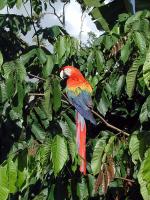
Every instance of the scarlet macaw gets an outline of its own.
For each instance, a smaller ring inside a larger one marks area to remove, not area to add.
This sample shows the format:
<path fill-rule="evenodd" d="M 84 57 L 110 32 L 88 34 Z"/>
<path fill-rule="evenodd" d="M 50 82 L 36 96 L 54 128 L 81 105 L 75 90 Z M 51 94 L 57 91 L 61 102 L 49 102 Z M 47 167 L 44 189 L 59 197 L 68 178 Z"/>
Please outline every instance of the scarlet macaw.
<path fill-rule="evenodd" d="M 92 109 L 92 100 L 91 98 L 92 88 L 89 82 L 86 80 L 78 69 L 72 66 L 66 66 L 62 68 L 60 72 L 60 76 L 62 79 L 67 78 L 66 91 L 66 93 L 71 104 L 75 107 L 76 111 L 76 140 L 78 148 L 78 153 L 81 158 L 80 171 L 81 173 L 86 174 L 86 124 L 84 119 L 88 120 L 96 126 L 96 122 L 90 109 L 91 107 Z"/>

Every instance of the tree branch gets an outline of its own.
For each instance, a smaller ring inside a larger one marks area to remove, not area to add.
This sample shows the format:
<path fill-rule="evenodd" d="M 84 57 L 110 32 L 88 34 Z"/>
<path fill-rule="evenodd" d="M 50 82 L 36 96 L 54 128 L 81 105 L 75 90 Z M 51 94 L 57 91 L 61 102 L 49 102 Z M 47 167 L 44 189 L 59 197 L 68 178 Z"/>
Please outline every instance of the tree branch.
<path fill-rule="evenodd" d="M 83 30 L 83 25 L 85 17 L 84 13 L 86 13 L 82 11 L 81 19 L 81 23 L 79 36 L 80 47 L 81 46 L 82 32 L 83 32 L 82 28 Z"/>
<path fill-rule="evenodd" d="M 28 72 L 28 75 L 34 78 L 36 78 L 43 81 L 47 81 L 46 80 L 38 76 L 32 74 Z"/>
<path fill-rule="evenodd" d="M 53 10 L 54 13 L 53 14 L 58 18 L 59 22 L 63 25 L 63 21 L 61 20 L 61 16 L 59 16 L 57 15 L 55 7 L 51 4 L 50 0 L 49 0 L 49 4 Z"/>
<path fill-rule="evenodd" d="M 128 136 L 130 135 L 126 132 L 112 125 L 106 121 L 103 117 L 93 110 L 91 110 L 93 114 L 99 118 L 107 127 L 120 133 L 124 134 L 124 135 Z"/>
<path fill-rule="evenodd" d="M 107 127 L 115 131 L 119 132 L 120 135 L 121 133 L 126 136 L 130 136 L 128 135 L 130 134 L 124 131 L 109 123 L 99 114 L 93 110 L 91 110 L 93 114 L 99 118 Z M 63 96 L 66 100 L 63 100 L 61 101 L 67 104 L 71 104 L 70 103 L 68 100 L 68 99 L 64 93 Z M 40 93 L 29 93 L 30 95 L 37 96 L 44 96 L 44 94 Z"/>
<path fill-rule="evenodd" d="M 63 20 L 62 19 L 63 25 L 64 28 L 65 26 L 65 7 L 69 2 L 69 0 L 68 0 L 64 3 L 63 8 L 63 12 L 62 16 Z"/>
<path fill-rule="evenodd" d="M 119 179 L 130 182 L 135 183 L 135 181 L 133 180 L 121 177 L 115 177 L 115 179 Z"/>
<path fill-rule="evenodd" d="M 28 93 L 29 96 L 44 96 L 44 94 L 42 93 Z"/>

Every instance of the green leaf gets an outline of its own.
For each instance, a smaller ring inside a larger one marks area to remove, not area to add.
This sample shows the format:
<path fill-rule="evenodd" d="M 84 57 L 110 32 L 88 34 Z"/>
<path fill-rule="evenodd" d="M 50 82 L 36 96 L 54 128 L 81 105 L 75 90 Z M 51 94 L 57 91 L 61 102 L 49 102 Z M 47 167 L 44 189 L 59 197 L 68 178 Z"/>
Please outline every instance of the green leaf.
<path fill-rule="evenodd" d="M 110 154 L 108 155 L 112 154 L 113 150 L 114 140 L 115 142 L 116 136 L 111 136 L 108 141 L 106 147 L 105 145 L 105 150 L 104 150 L 106 154 Z"/>
<path fill-rule="evenodd" d="M 77 194 L 80 200 L 84 200 L 88 198 L 86 197 L 90 196 L 88 194 L 88 190 L 85 178 L 83 176 L 82 179 L 81 183 L 78 183 L 77 186 Z"/>
<path fill-rule="evenodd" d="M 16 186 L 17 176 L 17 162 L 14 162 L 10 157 L 7 162 L 7 175 L 8 179 L 7 177 L 8 183 L 8 188 L 10 193 L 15 193 L 17 190 Z"/>
<path fill-rule="evenodd" d="M 149 90 L 150 90 L 150 46 L 147 52 L 146 57 L 146 58 L 143 68 L 143 75 L 145 83 Z"/>
<path fill-rule="evenodd" d="M 34 133 L 35 136 L 39 141 L 43 141 L 45 138 L 46 133 L 45 132 L 40 125 L 41 124 L 33 123 L 31 130 L 33 134 Z"/>
<path fill-rule="evenodd" d="M 11 73 L 9 79 L 6 79 L 6 85 L 7 95 L 9 99 L 11 97 L 14 96 L 15 92 L 15 83 L 13 75 L 13 73 Z"/>
<path fill-rule="evenodd" d="M 116 41 L 114 44 L 113 37 L 110 35 L 105 35 L 104 34 L 103 39 L 102 41 L 106 49 L 109 50 L 115 43 L 116 45 Z"/>
<path fill-rule="evenodd" d="M 111 107 L 112 103 L 112 99 L 111 90 L 109 84 L 106 84 L 106 85 L 101 94 L 101 98 L 97 108 L 98 108 L 99 112 L 104 116 L 105 116 L 109 108 Z"/>
<path fill-rule="evenodd" d="M 8 0 L 7 3 L 10 8 L 13 8 L 16 2 L 16 0 Z"/>
<path fill-rule="evenodd" d="M 98 8 L 94 8 L 91 13 L 92 13 L 93 17 L 97 20 L 95 21 L 98 21 L 102 27 L 104 31 L 109 32 L 110 30 L 107 22 L 103 16 L 102 15 L 99 9 Z"/>
<path fill-rule="evenodd" d="M 0 10 L 2 10 L 7 4 L 7 0 L 4 0 L 0 1 Z"/>
<path fill-rule="evenodd" d="M 126 78 L 127 89 L 127 93 L 129 97 L 130 98 L 131 98 L 134 92 L 136 82 L 136 78 L 139 67 L 144 63 L 145 58 L 140 56 L 133 62 L 133 63 L 128 72 Z"/>
<path fill-rule="evenodd" d="M 20 81 L 24 81 L 25 80 L 27 75 L 26 72 L 25 66 L 24 66 L 22 61 L 21 60 L 17 60 L 16 63 L 16 65 L 17 77 Z"/>
<path fill-rule="evenodd" d="M 0 199 L 3 200 L 7 200 L 8 199 L 9 191 L 8 189 L 0 185 Z"/>
<path fill-rule="evenodd" d="M 1 102 L 5 102 L 7 99 L 8 98 L 6 84 L 5 86 L 4 82 L 0 82 L 0 100 Z"/>
<path fill-rule="evenodd" d="M 47 141 L 42 145 L 41 146 L 39 150 L 40 160 L 41 165 L 44 170 L 44 167 L 47 167 L 48 163 L 49 165 L 50 159 L 50 155 L 51 151 L 52 141 L 51 139 L 47 139 Z"/>
<path fill-rule="evenodd" d="M 38 15 L 42 12 L 42 4 L 41 0 L 33 0 L 31 1 L 34 12 Z"/>
<path fill-rule="evenodd" d="M 66 121 L 71 132 L 73 138 L 74 137 L 75 139 L 76 133 L 76 126 L 74 122 L 73 124 L 73 122 L 69 117 L 69 116 L 64 113 L 63 114 L 63 115 Z"/>
<path fill-rule="evenodd" d="M 96 143 L 96 145 L 95 145 L 93 154 L 91 162 L 91 168 L 94 175 L 98 174 L 101 168 L 101 165 L 102 157 L 106 144 L 106 138 L 105 136 L 99 139 L 98 140 Z"/>
<path fill-rule="evenodd" d="M 90 174 L 88 174 L 88 188 L 90 197 L 94 197 L 95 193 L 94 189 L 95 183 L 95 177 Z"/>
<path fill-rule="evenodd" d="M 28 63 L 30 59 L 34 57 L 37 53 L 37 51 L 35 47 L 34 49 L 33 49 L 22 55 L 21 56 L 20 58 L 22 62 L 24 65 Z"/>
<path fill-rule="evenodd" d="M 149 171 L 150 167 L 150 149 L 148 149 L 145 154 L 145 158 L 143 164 L 143 171 L 142 169 L 143 176 L 143 180 L 144 180 L 148 183 L 150 183 L 150 169 Z M 150 191 L 149 192 L 150 194 Z"/>
<path fill-rule="evenodd" d="M 140 141 L 138 137 L 138 132 L 134 132 L 131 136 L 129 143 L 129 149 L 132 156 L 132 161 L 136 166 L 137 162 L 137 161 L 141 160 L 140 155 Z"/>
<path fill-rule="evenodd" d="M 51 184 L 53 185 L 51 186 L 49 191 L 47 200 L 56 200 L 54 198 L 54 194 L 55 184 Z"/>
<path fill-rule="evenodd" d="M 47 57 L 44 51 L 42 50 L 44 49 L 38 48 L 37 51 L 37 55 L 41 64 L 42 64 L 46 63 L 47 59 Z"/>
<path fill-rule="evenodd" d="M 146 100 L 142 106 L 139 118 L 140 118 L 140 120 L 141 124 L 145 122 L 149 122 L 150 114 L 150 96 L 148 96 Z"/>
<path fill-rule="evenodd" d="M 148 186 L 149 180 L 149 175 L 148 177 L 149 171 L 149 162 L 150 164 L 149 159 L 149 154 L 150 150 L 148 149 L 145 154 L 145 159 L 141 164 L 140 169 L 138 175 L 138 180 L 140 185 L 140 189 L 142 196 L 144 200 L 149 200 L 150 198 L 150 191 Z"/>
<path fill-rule="evenodd" d="M 100 7 L 102 5 L 99 0 L 84 0 L 85 5 L 91 7 Z"/>
<path fill-rule="evenodd" d="M 43 74 L 43 78 L 47 78 L 51 73 L 53 69 L 54 66 L 53 59 L 52 55 L 47 55 L 47 62 L 46 63 L 43 67 L 42 74 Z"/>
<path fill-rule="evenodd" d="M 0 50 L 0 68 L 2 66 L 3 62 L 3 56 Z"/>
<path fill-rule="evenodd" d="M 9 61 L 11 62 L 7 62 L 2 65 L 3 73 L 4 78 L 7 79 L 8 79 L 10 74 L 13 72 L 14 74 L 15 70 L 15 65 L 14 61 Z"/>
<path fill-rule="evenodd" d="M 126 63 L 129 57 L 132 50 L 131 46 L 131 42 L 128 38 L 128 40 L 125 44 L 121 49 L 121 55 L 120 59 L 122 60 L 124 64 Z"/>
<path fill-rule="evenodd" d="M 118 98 L 121 94 L 123 88 L 125 84 L 125 75 L 121 75 L 118 80 L 116 86 L 116 94 Z"/>
<path fill-rule="evenodd" d="M 8 184 L 7 170 L 7 164 L 4 164 L 0 166 L 0 189 L 2 187 L 7 188 Z"/>
<path fill-rule="evenodd" d="M 52 90 L 51 86 L 50 81 L 48 78 L 44 84 L 44 101 L 43 99 L 42 103 L 44 110 L 45 114 L 46 112 L 47 117 L 49 120 L 50 122 L 52 119 L 52 101 L 51 96 Z"/>
<path fill-rule="evenodd" d="M 60 81 L 58 79 L 54 78 L 52 82 L 52 87 L 53 101 L 53 108 L 56 113 L 59 109 L 61 105 L 61 92 Z"/>
<path fill-rule="evenodd" d="M 27 178 L 29 174 L 28 173 L 27 158 L 27 150 L 24 150 L 20 152 L 17 159 L 18 159 L 18 166 L 17 177 L 17 181 L 16 185 L 19 189 L 19 190 L 23 189 L 23 187 L 27 181 Z"/>
<path fill-rule="evenodd" d="M 52 144 L 52 148 L 51 148 L 53 167 L 55 175 L 57 175 L 61 170 L 64 166 L 67 160 L 68 156 L 67 146 L 66 143 L 65 138 L 58 135 L 56 135 L 53 140 Z"/>
<path fill-rule="evenodd" d="M 55 62 L 59 64 L 62 64 L 62 59 L 65 55 L 66 51 L 66 38 L 63 36 L 59 36 L 59 37 L 56 42 L 55 45 L 54 50 L 56 54 L 56 61 Z"/>
<path fill-rule="evenodd" d="M 102 72 L 104 65 L 104 57 L 101 51 L 96 51 L 96 63 L 97 69 L 99 73 Z"/>
<path fill-rule="evenodd" d="M 145 54 L 146 50 L 146 42 L 145 38 L 143 34 L 139 32 L 134 32 L 133 38 L 137 47 L 139 48 L 141 54 Z"/>
<path fill-rule="evenodd" d="M 73 163 L 77 155 L 77 149 L 75 137 L 74 132 L 73 133 L 71 129 L 70 128 L 70 127 L 67 122 L 60 121 L 59 123 L 62 130 L 63 135 L 67 138 L 68 145 L 69 147 L 69 151 L 71 155 L 72 159 L 72 161 Z"/>
<path fill-rule="evenodd" d="M 16 3 L 17 10 L 18 9 L 20 9 L 22 4 L 22 0 L 17 0 Z"/>

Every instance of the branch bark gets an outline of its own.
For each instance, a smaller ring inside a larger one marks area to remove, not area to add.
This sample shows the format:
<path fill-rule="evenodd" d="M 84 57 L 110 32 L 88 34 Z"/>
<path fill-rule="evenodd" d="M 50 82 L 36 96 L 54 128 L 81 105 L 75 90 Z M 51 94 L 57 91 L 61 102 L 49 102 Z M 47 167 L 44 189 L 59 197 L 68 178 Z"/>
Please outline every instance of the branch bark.
<path fill-rule="evenodd" d="M 122 130 L 111 124 L 106 121 L 103 117 L 93 110 L 92 109 L 92 113 L 96 116 L 109 128 L 113 130 L 123 134 L 127 136 L 128 136 L 130 135 L 126 132 Z"/>
<path fill-rule="evenodd" d="M 46 80 L 38 76 L 34 75 L 30 73 L 28 73 L 28 75 L 34 78 L 36 78 L 43 81 L 47 81 Z"/>
<path fill-rule="evenodd" d="M 129 136 L 129 133 L 126 132 L 113 125 L 109 123 L 99 114 L 93 110 L 91 110 L 94 115 L 98 117 L 101 121 L 103 123 L 109 128 L 115 131 L 119 132 L 119 134 L 122 134 L 126 136 Z M 70 104 L 68 100 L 68 99 L 64 93 L 63 96 L 66 100 L 62 100 L 63 103 Z M 39 93 L 30 93 L 30 95 L 37 96 L 42 96 L 45 94 Z"/>
<path fill-rule="evenodd" d="M 119 179 L 130 182 L 135 183 L 135 181 L 133 180 L 121 177 L 115 177 L 115 179 Z"/>

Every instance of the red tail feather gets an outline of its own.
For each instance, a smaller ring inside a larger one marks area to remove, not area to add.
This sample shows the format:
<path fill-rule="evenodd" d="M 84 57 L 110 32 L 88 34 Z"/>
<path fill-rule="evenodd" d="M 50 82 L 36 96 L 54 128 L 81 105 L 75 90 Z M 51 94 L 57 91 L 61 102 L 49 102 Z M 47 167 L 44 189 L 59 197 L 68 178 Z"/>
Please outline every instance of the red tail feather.
<path fill-rule="evenodd" d="M 76 140 L 78 147 L 78 153 L 81 159 L 80 170 L 80 172 L 84 174 L 85 176 L 86 174 L 86 124 L 84 119 L 80 114 L 79 112 L 76 112 Z"/>

